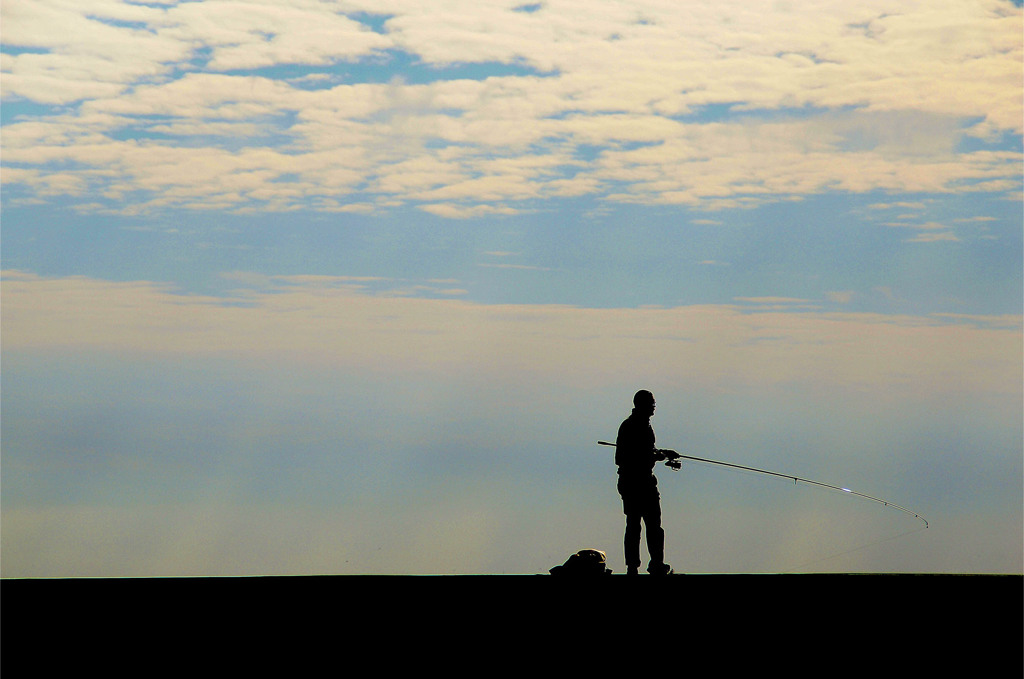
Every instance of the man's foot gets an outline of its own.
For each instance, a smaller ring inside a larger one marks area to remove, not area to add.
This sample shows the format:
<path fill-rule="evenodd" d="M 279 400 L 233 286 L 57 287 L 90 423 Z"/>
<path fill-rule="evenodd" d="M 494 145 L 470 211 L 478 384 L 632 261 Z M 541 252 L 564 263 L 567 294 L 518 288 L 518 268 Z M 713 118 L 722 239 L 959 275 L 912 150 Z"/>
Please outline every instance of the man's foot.
<path fill-rule="evenodd" d="M 629 575 L 638 575 L 638 568 L 632 566 L 627 568 L 627 570 L 626 574 Z"/>
<path fill-rule="evenodd" d="M 664 564 L 656 565 L 652 564 L 648 566 L 648 572 L 652 575 L 667 575 L 674 574 L 673 569 L 668 564 Z"/>

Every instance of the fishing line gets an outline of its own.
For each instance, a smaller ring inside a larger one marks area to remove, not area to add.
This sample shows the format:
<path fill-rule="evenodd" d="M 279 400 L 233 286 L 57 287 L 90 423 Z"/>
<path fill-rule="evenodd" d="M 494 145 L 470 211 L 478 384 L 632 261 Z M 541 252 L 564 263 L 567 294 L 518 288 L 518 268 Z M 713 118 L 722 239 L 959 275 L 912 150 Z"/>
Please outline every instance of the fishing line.
<path fill-rule="evenodd" d="M 809 566 L 853 553 L 871 547 L 925 530 L 927 525 L 920 527 L 878 540 L 857 546 L 847 550 L 824 557 L 793 566 L 782 571 L 786 573 L 790 573 L 799 569 L 801 570 Z"/>
<path fill-rule="evenodd" d="M 662 453 L 668 456 L 668 462 L 678 462 L 678 460 L 683 459 L 768 475 L 792 480 L 796 484 L 802 483 L 845 493 L 881 504 L 912 516 L 921 521 L 924 525 L 922 530 L 928 528 L 928 521 L 917 512 L 887 500 L 855 491 L 845 487 L 788 474 L 743 465 L 687 455 L 683 455 L 667 449 L 656 449 L 656 452 Z M 598 445 L 616 447 L 616 444 L 604 441 L 598 441 Z M 678 470 L 678 466 L 672 465 L 672 470 Z"/>

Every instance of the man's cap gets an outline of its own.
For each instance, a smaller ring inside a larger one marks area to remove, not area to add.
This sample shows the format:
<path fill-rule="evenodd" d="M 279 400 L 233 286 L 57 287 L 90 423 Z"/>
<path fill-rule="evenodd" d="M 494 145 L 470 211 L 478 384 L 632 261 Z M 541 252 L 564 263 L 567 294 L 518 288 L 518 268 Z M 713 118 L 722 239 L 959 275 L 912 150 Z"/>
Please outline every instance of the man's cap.
<path fill-rule="evenodd" d="M 647 390 L 640 390 L 635 395 L 633 399 L 634 406 L 647 405 L 655 402 L 653 394 Z"/>

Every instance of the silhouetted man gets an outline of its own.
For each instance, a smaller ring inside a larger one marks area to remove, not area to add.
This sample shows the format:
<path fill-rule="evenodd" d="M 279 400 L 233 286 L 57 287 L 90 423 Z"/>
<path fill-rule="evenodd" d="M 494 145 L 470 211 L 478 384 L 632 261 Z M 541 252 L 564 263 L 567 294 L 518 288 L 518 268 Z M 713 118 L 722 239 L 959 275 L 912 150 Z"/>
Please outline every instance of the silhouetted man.
<path fill-rule="evenodd" d="M 651 574 L 664 575 L 673 573 L 671 567 L 664 563 L 664 533 L 661 523 L 660 495 L 653 470 L 656 462 L 678 457 L 673 451 L 663 451 L 656 449 L 654 432 L 650 422 L 656 407 L 654 396 L 650 391 L 640 390 L 634 397 L 632 414 L 620 425 L 616 442 L 615 462 L 618 467 L 618 490 L 622 499 L 626 521 L 624 545 L 627 574 L 638 574 L 640 564 L 641 522 L 646 529 L 647 544 L 650 560 L 647 570 Z"/>

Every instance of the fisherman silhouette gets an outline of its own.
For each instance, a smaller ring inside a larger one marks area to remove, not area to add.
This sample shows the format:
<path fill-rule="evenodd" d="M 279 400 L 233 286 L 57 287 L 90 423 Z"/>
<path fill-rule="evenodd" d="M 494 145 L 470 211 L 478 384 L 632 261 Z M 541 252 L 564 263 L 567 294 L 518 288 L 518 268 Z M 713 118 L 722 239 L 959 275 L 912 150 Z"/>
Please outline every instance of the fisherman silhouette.
<path fill-rule="evenodd" d="M 656 407 L 654 396 L 650 391 L 642 390 L 636 393 L 633 400 L 634 407 L 630 416 L 620 424 L 616 441 L 615 463 L 618 467 L 617 489 L 622 499 L 625 522 L 624 550 L 628 575 L 637 575 L 641 564 L 640 550 L 642 527 L 646 529 L 646 540 L 650 560 L 647 570 L 652 575 L 666 575 L 674 572 L 664 561 L 664 531 L 661 524 L 661 507 L 657 481 L 653 471 L 657 461 L 674 459 L 675 452 L 656 450 L 654 432 L 650 422 Z"/>

